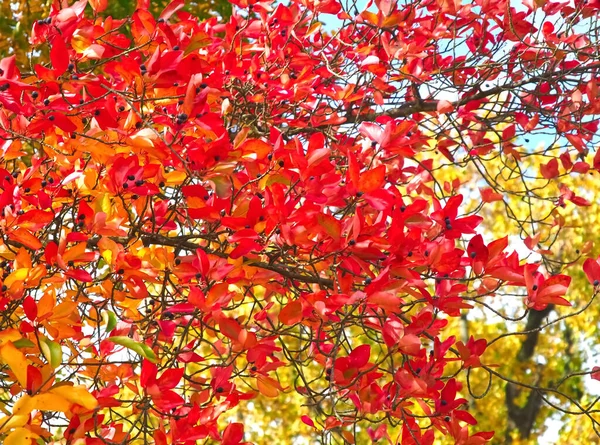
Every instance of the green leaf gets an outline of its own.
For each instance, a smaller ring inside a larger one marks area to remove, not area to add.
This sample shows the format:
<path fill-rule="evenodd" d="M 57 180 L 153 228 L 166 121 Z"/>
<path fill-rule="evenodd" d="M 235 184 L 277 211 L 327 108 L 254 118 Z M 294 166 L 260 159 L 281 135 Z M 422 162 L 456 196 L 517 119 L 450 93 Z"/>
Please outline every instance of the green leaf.
<path fill-rule="evenodd" d="M 47 339 L 45 340 L 41 340 L 40 345 L 42 351 L 44 355 L 52 367 L 52 368 L 56 368 L 61 365 L 62 361 L 62 351 L 61 346 L 57 343 Z"/>
<path fill-rule="evenodd" d="M 108 339 L 108 340 L 114 343 L 125 347 L 135 352 L 139 355 L 145 358 L 154 363 L 158 361 L 156 356 L 150 347 L 143 343 L 137 342 L 129 337 L 123 336 L 115 336 Z"/>
<path fill-rule="evenodd" d="M 14 346 L 18 348 L 28 348 L 35 347 L 35 344 L 31 341 L 30 340 L 25 338 L 22 338 L 13 342 Z"/>
<path fill-rule="evenodd" d="M 105 330 L 105 332 L 109 333 L 116 327 L 117 323 L 117 318 L 114 312 L 110 311 L 107 311 L 107 322 Z"/>
<path fill-rule="evenodd" d="M 231 196 L 232 185 L 231 181 L 227 176 L 223 175 L 218 175 L 209 179 L 214 183 L 216 195 L 220 198 L 226 198 Z"/>

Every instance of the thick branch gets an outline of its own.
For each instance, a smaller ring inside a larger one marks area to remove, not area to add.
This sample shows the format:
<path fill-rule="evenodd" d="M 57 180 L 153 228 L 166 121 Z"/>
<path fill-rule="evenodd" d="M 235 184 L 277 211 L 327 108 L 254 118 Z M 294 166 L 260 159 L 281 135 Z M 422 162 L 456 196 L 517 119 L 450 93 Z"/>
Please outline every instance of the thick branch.
<path fill-rule="evenodd" d="M 527 399 L 525 406 L 519 407 L 514 401 L 520 392 L 512 383 L 507 383 L 505 392 L 506 396 L 505 399 L 509 418 L 506 441 L 510 441 L 509 432 L 515 428 L 519 431 L 520 438 L 526 439 L 530 436 L 543 401 L 541 392 L 535 391 L 531 391 Z M 518 362 L 524 362 L 530 359 L 533 355 L 539 339 L 539 332 L 544 320 L 550 313 L 554 309 L 554 305 L 550 305 L 542 311 L 530 311 L 528 315 L 525 331 L 528 332 L 517 355 Z"/>
<path fill-rule="evenodd" d="M 296 281 L 308 284 L 318 284 L 326 288 L 333 288 L 333 280 L 317 276 L 295 266 L 291 266 L 280 264 L 271 264 L 263 261 L 252 259 L 245 259 L 244 264 L 274 272 L 289 280 Z M 169 246 L 190 251 L 203 250 L 208 254 L 214 255 L 223 258 L 229 258 L 226 253 L 216 251 L 191 241 L 186 237 L 169 237 L 157 234 L 141 233 L 140 238 L 145 245 L 156 245 Z M 128 238 L 110 237 L 115 241 L 124 245 L 128 244 Z M 89 248 L 95 247 L 101 238 L 94 238 L 87 242 Z M 293 271 L 289 269 L 293 267 Z"/>

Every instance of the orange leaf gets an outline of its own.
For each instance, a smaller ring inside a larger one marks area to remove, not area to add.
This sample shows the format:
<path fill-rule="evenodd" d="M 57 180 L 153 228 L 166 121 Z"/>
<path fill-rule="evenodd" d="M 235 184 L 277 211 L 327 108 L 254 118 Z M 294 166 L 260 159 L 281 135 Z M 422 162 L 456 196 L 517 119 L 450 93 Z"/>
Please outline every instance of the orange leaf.
<path fill-rule="evenodd" d="M 237 341 L 241 330 L 242 329 L 240 325 L 236 320 L 225 317 L 222 317 L 219 321 L 219 326 L 222 334 L 234 341 Z"/>
<path fill-rule="evenodd" d="M 265 158 L 272 151 L 272 147 L 264 141 L 257 139 L 249 139 L 243 142 L 240 148 L 242 151 L 242 157 L 247 159 L 260 160 Z"/>
<path fill-rule="evenodd" d="M 271 378 L 263 376 L 257 376 L 257 386 L 261 394 L 265 395 L 266 397 L 273 398 L 277 397 L 281 388 L 279 384 Z"/>
<path fill-rule="evenodd" d="M 385 180 L 386 169 L 384 165 L 380 165 L 380 166 L 362 173 L 359 180 L 358 185 L 359 190 L 365 193 L 369 193 L 378 189 L 382 186 Z"/>
<path fill-rule="evenodd" d="M 107 4 L 108 4 L 107 0 L 89 0 L 90 5 L 95 12 L 98 13 L 103 11 L 107 8 Z"/>
<path fill-rule="evenodd" d="M 37 237 L 36 237 L 27 230 L 22 228 L 18 228 L 10 233 L 9 236 L 10 239 L 20 243 L 29 248 L 33 250 L 37 250 L 41 248 L 42 244 Z"/>
<path fill-rule="evenodd" d="M 298 300 L 294 300 L 286 305 L 280 312 L 278 317 L 280 321 L 286 325 L 294 325 L 302 320 L 302 303 Z"/>
<path fill-rule="evenodd" d="M 317 222 L 322 229 L 337 242 L 340 238 L 341 234 L 341 223 L 336 218 L 331 215 L 319 214 L 317 217 Z"/>

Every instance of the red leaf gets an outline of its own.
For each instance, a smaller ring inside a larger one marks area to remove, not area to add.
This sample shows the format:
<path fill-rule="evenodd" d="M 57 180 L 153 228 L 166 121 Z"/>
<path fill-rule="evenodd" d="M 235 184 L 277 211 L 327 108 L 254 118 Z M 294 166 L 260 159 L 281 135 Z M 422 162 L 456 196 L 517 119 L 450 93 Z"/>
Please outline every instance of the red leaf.
<path fill-rule="evenodd" d="M 302 415 L 301 417 L 301 421 L 305 424 L 311 427 L 315 428 L 315 425 L 312 419 L 306 415 Z"/>
<path fill-rule="evenodd" d="M 546 179 L 551 179 L 556 177 L 559 175 L 559 171 L 558 166 L 559 166 L 558 161 L 555 157 L 546 164 L 542 164 L 540 165 L 540 169 L 542 176 Z"/>
<path fill-rule="evenodd" d="M 589 164 L 586 162 L 581 161 L 577 162 L 573 165 L 572 170 L 574 172 L 583 174 L 588 172 L 590 168 Z"/>
<path fill-rule="evenodd" d="M 182 378 L 184 374 L 185 368 L 176 368 L 174 369 L 169 369 L 163 372 L 157 383 L 161 390 L 169 390 L 174 388 L 178 385 Z"/>
<path fill-rule="evenodd" d="M 159 18 L 164 20 L 168 20 L 174 13 L 185 6 L 185 1 L 183 0 L 173 0 L 172 2 L 168 4 L 166 8 L 164 9 Z"/>
<path fill-rule="evenodd" d="M 153 363 L 148 360 L 144 359 L 141 369 L 140 378 L 140 384 L 142 388 L 147 388 L 155 384 L 156 380 L 157 370 L 157 366 Z"/>
<path fill-rule="evenodd" d="M 364 196 L 365 201 L 372 207 L 376 210 L 382 211 L 388 209 L 392 207 L 395 199 L 394 193 L 387 189 L 382 189 L 380 188 Z"/>
<path fill-rule="evenodd" d="M 219 321 L 219 326 L 222 334 L 234 341 L 237 341 L 240 333 L 242 329 L 241 325 L 235 320 L 226 317 L 222 317 Z"/>
<path fill-rule="evenodd" d="M 36 393 L 43 384 L 43 377 L 40 370 L 36 367 L 32 365 L 27 365 L 27 381 L 26 388 L 29 393 Z"/>
<path fill-rule="evenodd" d="M 594 286 L 600 285 L 600 265 L 596 259 L 587 258 L 583 265 L 583 269 L 590 283 Z"/>
<path fill-rule="evenodd" d="M 235 259 L 239 258 L 253 251 L 260 251 L 262 246 L 255 241 L 250 239 L 244 239 L 239 242 L 237 247 L 229 253 L 230 258 Z"/>
<path fill-rule="evenodd" d="M 92 275 L 91 277 L 90 273 L 83 269 L 72 269 L 74 270 L 69 270 L 65 272 L 65 275 L 75 280 L 83 282 L 92 282 L 93 280 Z"/>
<path fill-rule="evenodd" d="M 35 301 L 31 296 L 27 296 L 23 301 L 23 309 L 27 318 L 32 321 L 34 321 L 37 317 L 37 305 Z"/>
<path fill-rule="evenodd" d="M 158 408 L 164 411 L 172 410 L 172 409 L 180 407 L 185 402 L 183 398 L 178 394 L 172 391 L 169 390 L 165 391 L 161 391 L 158 395 L 153 397 L 153 400 Z"/>
<path fill-rule="evenodd" d="M 389 16 L 390 13 L 392 9 L 394 2 L 391 0 L 375 0 L 375 3 L 377 7 L 381 12 L 384 16 Z"/>
<path fill-rule="evenodd" d="M 159 430 L 155 430 L 153 433 L 153 438 L 156 444 L 157 445 L 168 445 L 168 440 L 166 435 L 163 431 Z"/>
<path fill-rule="evenodd" d="M 383 132 L 382 128 L 378 124 L 369 122 L 362 122 L 359 128 L 359 132 L 364 136 L 370 139 L 374 142 L 381 143 Z"/>
<path fill-rule="evenodd" d="M 582 197 L 577 196 L 573 196 L 570 200 L 572 202 L 576 205 L 579 206 L 590 206 L 591 204 L 592 203 L 588 200 Z"/>
<path fill-rule="evenodd" d="M 53 116 L 53 124 L 65 132 L 70 133 L 76 130 L 77 127 L 68 117 L 61 113 L 53 113 L 47 117 Z"/>
<path fill-rule="evenodd" d="M 45 259 L 47 263 L 51 265 L 55 263 L 58 253 L 58 246 L 54 241 L 50 241 L 46 246 L 44 253 Z"/>
<path fill-rule="evenodd" d="M 58 33 L 54 39 L 53 39 L 50 52 L 50 56 L 53 67 L 57 75 L 61 75 L 67 70 L 69 62 L 69 53 L 67 49 L 66 45 L 62 37 Z"/>
<path fill-rule="evenodd" d="M 224 445 L 236 445 L 240 443 L 243 439 L 244 431 L 244 425 L 241 423 L 230 423 L 226 428 L 223 433 L 221 444 Z"/>
<path fill-rule="evenodd" d="M 476 425 L 477 423 L 476 419 L 470 414 L 466 411 L 462 410 L 458 410 L 454 411 L 454 417 L 470 425 Z"/>
<path fill-rule="evenodd" d="M 502 141 L 509 141 L 514 138 L 516 132 L 516 128 L 514 124 L 512 124 L 508 126 L 502 131 Z"/>
<path fill-rule="evenodd" d="M 369 361 L 371 349 L 370 345 L 361 345 L 353 349 L 349 356 L 351 360 L 352 366 L 359 369 L 366 365 Z"/>
<path fill-rule="evenodd" d="M 168 308 L 169 312 L 173 313 L 190 314 L 194 313 L 195 309 L 195 306 L 191 303 L 178 303 L 178 304 L 171 306 Z"/>
<path fill-rule="evenodd" d="M 483 203 L 484 202 L 488 202 L 500 201 L 503 199 L 503 195 L 499 193 L 496 193 L 491 187 L 481 188 L 480 191 Z"/>
<path fill-rule="evenodd" d="M 404 326 L 398 318 L 394 316 L 390 316 L 384 324 L 382 332 L 383 338 L 389 349 L 395 346 L 404 334 Z"/>
<path fill-rule="evenodd" d="M 529 249 L 533 251 L 536 250 L 538 244 L 541 236 L 541 232 L 538 232 L 534 237 L 528 236 L 525 238 L 524 243 Z"/>
<path fill-rule="evenodd" d="M 0 68 L 4 73 L 3 77 L 7 79 L 11 79 L 16 80 L 18 77 L 18 70 L 16 67 L 16 57 L 17 56 L 14 55 L 4 58 L 0 61 Z"/>
<path fill-rule="evenodd" d="M 579 135 L 567 134 L 565 136 L 568 141 L 576 148 L 578 152 L 583 153 L 585 150 L 585 144 L 583 140 Z"/>

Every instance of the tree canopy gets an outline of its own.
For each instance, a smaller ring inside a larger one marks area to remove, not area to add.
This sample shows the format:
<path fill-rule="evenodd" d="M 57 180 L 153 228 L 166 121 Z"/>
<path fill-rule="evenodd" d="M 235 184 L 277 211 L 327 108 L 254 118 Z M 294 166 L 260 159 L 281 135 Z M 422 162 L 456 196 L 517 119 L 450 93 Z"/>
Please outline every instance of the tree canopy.
<path fill-rule="evenodd" d="M 600 315 L 594 300 L 600 288 L 598 138 L 600 48 L 597 0 L 569 3 L 549 1 L 380 0 L 363 4 L 324 0 L 197 2 L 79 0 L 40 4 L 4 2 L 0 31 L 5 37 L 0 74 L 0 439 L 5 445 L 60 444 L 363 444 L 598 443 L 600 366 L 596 333 Z"/>

